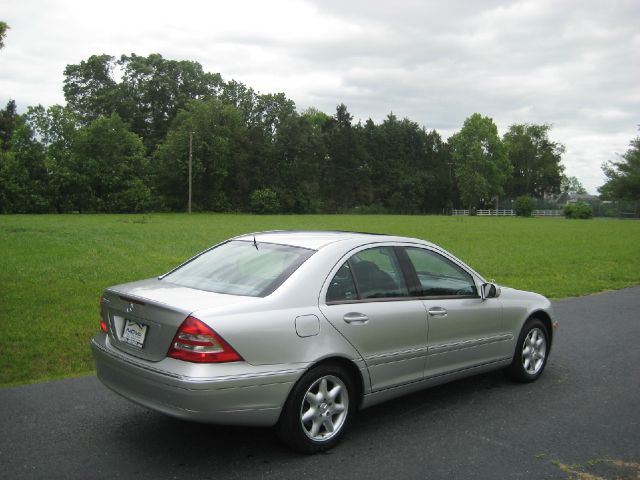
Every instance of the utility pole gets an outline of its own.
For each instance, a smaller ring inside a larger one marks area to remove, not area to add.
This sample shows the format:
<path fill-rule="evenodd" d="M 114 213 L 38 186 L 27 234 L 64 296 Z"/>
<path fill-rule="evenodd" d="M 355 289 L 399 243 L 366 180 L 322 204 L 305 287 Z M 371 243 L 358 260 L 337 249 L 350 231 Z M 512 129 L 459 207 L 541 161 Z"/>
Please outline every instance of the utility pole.
<path fill-rule="evenodd" d="M 189 155 L 188 174 L 189 178 L 188 179 L 188 213 L 191 213 L 192 195 L 192 148 L 193 132 L 189 132 Z"/>

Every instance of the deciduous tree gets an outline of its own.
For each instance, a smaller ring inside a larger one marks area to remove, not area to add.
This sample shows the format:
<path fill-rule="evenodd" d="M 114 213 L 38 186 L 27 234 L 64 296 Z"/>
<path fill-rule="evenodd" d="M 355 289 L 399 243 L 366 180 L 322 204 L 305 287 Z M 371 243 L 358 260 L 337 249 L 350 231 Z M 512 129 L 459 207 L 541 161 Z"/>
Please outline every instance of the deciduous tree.
<path fill-rule="evenodd" d="M 515 124 L 510 126 L 503 139 L 512 169 L 512 174 L 505 187 L 506 194 L 511 197 L 516 197 L 524 195 L 541 198 L 548 194 L 559 193 L 564 168 L 560 161 L 565 149 L 563 145 L 549 140 L 550 125 L 520 124 Z"/>
<path fill-rule="evenodd" d="M 478 112 L 474 114 L 466 119 L 460 132 L 453 135 L 449 141 L 451 148 L 457 182 L 462 203 L 471 209 L 477 207 L 482 203 L 489 203 L 494 197 L 503 194 L 503 187 L 512 172 L 505 148 L 498 134 L 497 128 L 491 118 L 481 116 Z"/>
<path fill-rule="evenodd" d="M 84 211 L 111 212 L 134 212 L 147 210 L 151 200 L 150 190 L 147 184 L 148 168 L 144 146 L 140 137 L 130 131 L 125 122 L 114 112 L 110 117 L 99 118 L 79 130 L 72 147 L 73 161 L 75 168 L 74 174 L 78 180 L 80 198 L 78 206 Z"/>
<path fill-rule="evenodd" d="M 46 213 L 50 211 L 50 203 L 48 195 L 48 173 L 46 167 L 46 155 L 42 144 L 37 141 L 33 131 L 21 115 L 16 121 L 16 126 L 11 139 L 11 146 L 7 151 L 0 149 L 0 212 L 9 213 Z"/>
<path fill-rule="evenodd" d="M 79 210 L 83 210 L 83 199 L 81 193 L 86 186 L 82 184 L 77 174 L 78 166 L 73 162 L 77 161 L 72 154 L 73 146 L 80 123 L 76 115 L 69 108 L 58 105 L 53 105 L 45 109 L 42 105 L 29 107 L 25 116 L 25 121 L 32 131 L 43 149 L 45 156 L 44 161 L 48 175 L 48 197 L 55 211 L 60 213 Z"/>
<path fill-rule="evenodd" d="M 67 105 L 78 117 L 83 123 L 88 124 L 99 117 L 110 117 L 112 113 L 117 112 L 121 101 L 120 91 L 118 85 L 113 76 L 113 71 L 116 65 L 115 57 L 104 54 L 102 55 L 94 55 L 76 65 L 67 65 L 64 71 L 64 83 L 63 90 Z"/>
<path fill-rule="evenodd" d="M 564 193 L 575 195 L 576 194 L 588 194 L 585 188 L 582 184 L 577 177 L 573 176 L 566 177 L 563 173 L 560 187 L 560 191 Z"/>
<path fill-rule="evenodd" d="M 205 72 L 200 64 L 194 61 L 180 61 L 165 59 L 159 54 L 152 54 L 146 57 L 133 54 L 128 56 L 123 54 L 117 63 L 122 71 L 122 79 L 119 85 L 120 97 L 121 102 L 117 110 L 124 120 L 130 123 L 132 131 L 142 137 L 150 151 L 154 150 L 157 144 L 165 138 L 170 125 L 180 109 L 185 108 L 190 101 L 210 99 L 218 95 L 223 85 L 221 75 Z"/>
<path fill-rule="evenodd" d="M 108 117 L 115 112 L 130 125 L 131 130 L 142 138 L 149 151 L 153 151 L 158 143 L 165 138 L 170 124 L 180 109 L 185 108 L 189 101 L 216 97 L 224 84 L 219 74 L 206 73 L 198 62 L 169 60 L 156 53 L 146 57 L 133 54 L 128 56 L 123 54 L 118 61 L 111 55 L 94 55 L 76 65 L 68 65 L 65 69 L 64 89 L 65 98 L 70 109 L 86 124 L 101 116 Z M 117 81 L 114 72 L 118 68 L 122 75 Z"/>
<path fill-rule="evenodd" d="M 159 146 L 155 156 L 158 187 L 167 206 L 174 210 L 186 210 L 188 198 L 189 135 L 192 134 L 192 170 L 193 186 L 192 201 L 195 209 L 215 211 L 227 211 L 236 205 L 228 200 L 228 194 L 234 190 L 235 185 L 227 186 L 231 171 L 238 168 L 245 175 L 231 175 L 232 180 L 244 180 L 248 171 L 244 167 L 246 163 L 246 127 L 239 109 L 215 99 L 191 102 L 186 109 L 179 112 L 168 133 L 166 142 Z M 248 209 L 250 190 L 244 190 L 244 206 Z"/>

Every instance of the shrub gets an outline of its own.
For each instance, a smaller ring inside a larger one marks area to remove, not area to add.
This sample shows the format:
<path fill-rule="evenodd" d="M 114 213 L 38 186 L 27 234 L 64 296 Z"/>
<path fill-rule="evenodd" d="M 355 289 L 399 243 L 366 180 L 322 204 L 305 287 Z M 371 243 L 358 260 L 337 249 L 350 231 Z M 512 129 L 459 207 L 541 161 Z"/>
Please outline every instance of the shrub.
<path fill-rule="evenodd" d="M 535 200 L 531 196 L 527 195 L 523 195 L 516 198 L 514 207 L 517 216 L 530 217 L 535 207 Z"/>
<path fill-rule="evenodd" d="M 584 203 L 577 203 L 573 204 L 567 204 L 564 208 L 564 212 L 565 218 L 572 219 L 588 219 L 592 218 L 593 214 L 593 210 L 591 205 Z"/>
<path fill-rule="evenodd" d="M 250 197 L 250 207 L 252 212 L 258 214 L 268 214 L 277 213 L 281 207 L 276 192 L 267 187 L 262 189 L 258 189 L 253 192 Z"/>

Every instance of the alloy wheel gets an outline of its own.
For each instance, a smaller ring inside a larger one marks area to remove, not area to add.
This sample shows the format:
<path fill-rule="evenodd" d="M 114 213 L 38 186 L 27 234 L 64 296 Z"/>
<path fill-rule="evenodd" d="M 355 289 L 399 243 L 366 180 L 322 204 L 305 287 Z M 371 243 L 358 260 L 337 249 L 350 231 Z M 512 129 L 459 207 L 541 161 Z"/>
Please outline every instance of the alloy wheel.
<path fill-rule="evenodd" d="M 541 370 L 544 365 L 546 354 L 546 337 L 540 328 L 537 327 L 530 330 L 524 340 L 522 352 L 522 365 L 527 374 L 532 375 L 536 375 Z"/>
<path fill-rule="evenodd" d="M 342 428 L 347 418 L 349 406 L 349 399 L 348 390 L 344 382 L 339 378 L 333 375 L 325 375 L 314 381 L 307 390 L 303 398 L 300 413 L 300 421 L 307 437 L 314 441 L 327 441 L 336 435 Z"/>

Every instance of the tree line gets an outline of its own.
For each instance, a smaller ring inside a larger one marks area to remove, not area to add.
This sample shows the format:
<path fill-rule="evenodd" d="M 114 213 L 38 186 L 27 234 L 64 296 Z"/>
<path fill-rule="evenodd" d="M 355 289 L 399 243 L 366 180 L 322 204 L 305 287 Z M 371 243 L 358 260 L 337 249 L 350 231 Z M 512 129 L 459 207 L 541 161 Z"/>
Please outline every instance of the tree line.
<path fill-rule="evenodd" d="M 400 120 L 391 112 L 383 122 L 355 122 L 343 103 L 330 115 L 313 108 L 301 111 L 283 94 L 261 94 L 234 80 L 224 81 L 220 74 L 205 72 L 198 62 L 169 60 L 156 53 L 145 57 L 132 54 L 119 57 L 99 54 L 65 68 L 63 89 L 66 105 L 31 106 L 20 116 L 13 100 L 0 112 L 0 213 L 184 211 L 187 207 L 189 155 L 192 159 L 193 209 L 207 211 L 249 211 L 265 213 L 365 212 L 414 213 L 440 213 L 452 208 L 477 208 L 495 206 L 496 198 L 527 196 L 539 198 L 562 191 L 560 186 L 582 188 L 575 178 L 566 179 L 561 159 L 565 147 L 549 138 L 550 125 L 512 124 L 502 137 L 492 119 L 477 113 L 466 119 L 460 130 L 448 139 L 406 118 Z"/>

